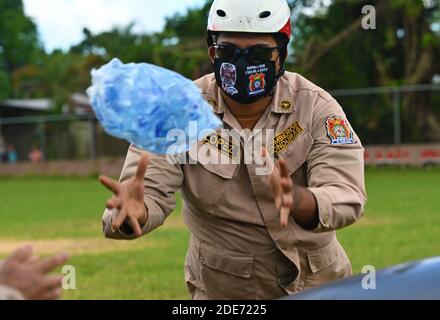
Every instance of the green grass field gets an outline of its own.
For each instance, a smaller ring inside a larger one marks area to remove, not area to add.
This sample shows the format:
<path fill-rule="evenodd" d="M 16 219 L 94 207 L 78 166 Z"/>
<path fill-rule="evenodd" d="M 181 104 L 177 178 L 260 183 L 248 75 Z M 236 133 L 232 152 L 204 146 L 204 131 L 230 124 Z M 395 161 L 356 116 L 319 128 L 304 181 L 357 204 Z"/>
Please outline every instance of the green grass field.
<path fill-rule="evenodd" d="M 189 299 L 183 279 L 183 265 L 187 247 L 188 233 L 183 224 L 179 206 L 162 228 L 143 238 L 132 242 L 111 241 L 103 238 L 100 224 L 104 201 L 111 195 L 94 179 L 66 178 L 30 178 L 0 178 L 0 257 L 4 257 L 21 243 L 34 243 L 38 252 L 44 255 L 60 251 L 70 251 L 73 256 L 70 262 L 77 270 L 77 290 L 65 292 L 64 299 Z M 364 218 L 355 225 L 339 232 L 338 236 L 351 259 L 356 273 L 365 265 L 373 265 L 379 268 L 411 260 L 440 255 L 440 169 L 367 169 L 367 186 L 369 199 Z"/>

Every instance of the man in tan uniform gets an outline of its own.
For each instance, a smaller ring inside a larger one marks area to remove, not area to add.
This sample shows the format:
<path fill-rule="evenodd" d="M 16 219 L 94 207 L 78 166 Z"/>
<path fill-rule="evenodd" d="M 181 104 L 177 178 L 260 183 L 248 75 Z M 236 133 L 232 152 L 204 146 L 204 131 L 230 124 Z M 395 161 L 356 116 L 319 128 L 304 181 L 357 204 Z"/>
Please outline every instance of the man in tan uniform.
<path fill-rule="evenodd" d="M 185 280 L 193 299 L 273 299 L 352 274 L 350 261 L 336 238 L 335 231 L 354 223 L 362 214 L 366 199 L 364 181 L 363 148 L 339 104 L 327 93 L 298 74 L 282 71 L 290 35 L 290 10 L 285 0 L 215 0 L 211 10 L 208 29 L 209 54 L 217 71 L 196 81 L 204 96 L 230 132 L 239 132 L 239 136 L 222 131 L 202 139 L 187 153 L 186 162 L 171 162 L 169 157 L 149 154 L 131 145 L 118 183 L 102 175 L 101 182 L 115 194 L 108 202 L 103 218 L 103 230 L 107 237 L 117 239 L 133 239 L 146 234 L 160 226 L 175 207 L 175 194 L 179 189 L 185 201 L 183 216 L 191 235 L 185 267 Z M 267 167 L 272 168 L 269 175 L 261 174 L 262 162 L 248 161 L 250 149 L 254 153 L 262 153 Z M 273 138 L 258 151 L 265 132 L 274 132 Z M 274 167 L 271 153 L 278 159 Z"/>

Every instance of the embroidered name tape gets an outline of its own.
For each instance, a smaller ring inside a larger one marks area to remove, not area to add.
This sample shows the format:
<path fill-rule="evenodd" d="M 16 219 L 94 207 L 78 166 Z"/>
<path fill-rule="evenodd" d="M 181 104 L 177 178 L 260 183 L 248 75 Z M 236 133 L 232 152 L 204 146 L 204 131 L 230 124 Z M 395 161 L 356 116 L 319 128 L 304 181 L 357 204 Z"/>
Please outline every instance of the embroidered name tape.
<path fill-rule="evenodd" d="M 214 134 L 207 136 L 203 141 L 203 143 L 214 149 L 215 149 L 231 158 L 235 160 L 238 159 L 239 151 L 239 146 L 235 144 L 231 141 L 232 137 L 228 138 L 224 138 L 219 134 Z"/>
<path fill-rule="evenodd" d="M 284 150 L 294 141 L 304 132 L 304 130 L 300 125 L 298 122 L 295 122 L 285 130 L 281 133 L 275 136 L 274 141 L 274 146 L 273 150 L 275 154 L 276 154 Z"/>

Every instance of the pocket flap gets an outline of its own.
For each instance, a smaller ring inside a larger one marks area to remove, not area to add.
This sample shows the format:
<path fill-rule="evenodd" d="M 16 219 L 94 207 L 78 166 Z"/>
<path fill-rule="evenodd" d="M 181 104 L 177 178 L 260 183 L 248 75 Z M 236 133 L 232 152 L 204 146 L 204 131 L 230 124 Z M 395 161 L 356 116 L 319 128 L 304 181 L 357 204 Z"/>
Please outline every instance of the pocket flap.
<path fill-rule="evenodd" d="M 306 161 L 313 146 L 314 140 L 310 133 L 306 129 L 297 140 L 295 140 L 283 153 L 279 154 L 287 159 L 287 167 L 289 175 L 291 175 L 297 171 Z"/>
<path fill-rule="evenodd" d="M 196 144 L 192 145 L 190 149 L 189 154 L 190 159 L 196 163 L 198 163 L 202 166 L 208 171 L 216 175 L 225 179 L 232 179 L 236 172 L 238 167 L 239 167 L 240 159 L 231 158 L 226 154 L 219 151 L 200 141 Z"/>
<path fill-rule="evenodd" d="M 340 255 L 337 244 L 339 244 L 335 239 L 328 244 L 323 247 L 317 249 L 311 250 L 307 252 L 308 262 L 312 273 L 316 273 L 321 270 L 331 265 L 337 261 Z"/>
<path fill-rule="evenodd" d="M 244 278 L 250 278 L 252 273 L 253 267 L 254 257 L 250 255 L 238 255 L 235 253 L 216 248 L 212 248 L 202 244 L 201 249 L 201 255 L 202 263 L 207 266 L 213 269 L 227 273 L 232 275 Z"/>

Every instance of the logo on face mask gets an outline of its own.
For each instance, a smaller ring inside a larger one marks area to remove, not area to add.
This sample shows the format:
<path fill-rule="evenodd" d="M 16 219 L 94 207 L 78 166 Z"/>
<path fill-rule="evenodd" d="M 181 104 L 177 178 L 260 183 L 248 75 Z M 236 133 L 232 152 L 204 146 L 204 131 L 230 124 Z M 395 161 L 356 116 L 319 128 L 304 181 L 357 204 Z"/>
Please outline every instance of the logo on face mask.
<path fill-rule="evenodd" d="M 247 67 L 246 74 L 249 78 L 249 81 L 248 92 L 250 96 L 259 95 L 265 92 L 266 86 L 266 72 L 268 72 L 268 68 L 265 64 L 261 64 L 259 65 L 252 65 Z"/>
<path fill-rule="evenodd" d="M 265 78 L 265 74 L 263 73 L 259 73 L 261 74 L 254 74 L 249 77 L 250 82 L 249 85 L 249 89 L 248 91 L 250 95 L 258 94 L 264 92 L 265 90 L 266 85 Z"/>
<path fill-rule="evenodd" d="M 215 69 L 215 75 L 218 86 L 233 100 L 242 104 L 250 104 L 267 95 L 272 94 L 274 88 L 276 83 L 276 76 L 275 72 L 276 68 L 275 61 L 270 60 L 259 64 L 252 64 L 247 61 L 245 57 L 241 57 L 234 63 L 220 59 L 215 59 L 214 63 Z"/>
<path fill-rule="evenodd" d="M 235 87 L 236 82 L 237 78 L 237 73 L 235 65 L 228 63 L 223 63 L 221 66 L 220 71 L 220 75 L 222 83 L 222 87 L 225 92 L 230 95 L 234 95 L 238 93 L 238 91 Z"/>

